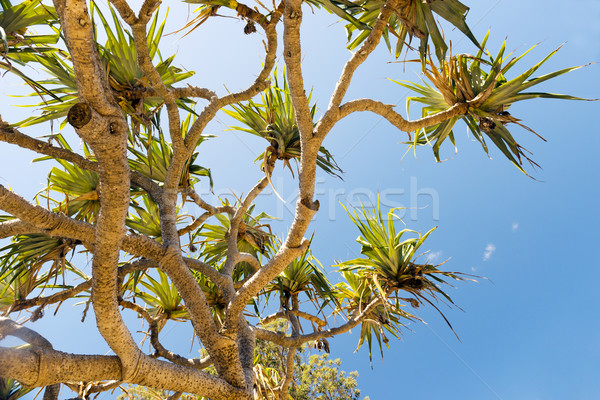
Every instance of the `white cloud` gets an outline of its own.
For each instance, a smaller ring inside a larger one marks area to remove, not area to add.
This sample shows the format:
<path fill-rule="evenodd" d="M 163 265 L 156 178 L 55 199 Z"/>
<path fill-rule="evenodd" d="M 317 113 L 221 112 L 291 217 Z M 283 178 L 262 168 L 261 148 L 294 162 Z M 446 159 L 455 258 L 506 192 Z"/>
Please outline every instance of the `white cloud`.
<path fill-rule="evenodd" d="M 427 254 L 428 262 L 434 263 L 440 259 L 443 253 L 442 251 L 435 251 L 437 252 L 432 252 Z"/>
<path fill-rule="evenodd" d="M 513 222 L 512 225 L 512 231 L 515 232 L 517 231 L 519 227 L 519 223 L 517 222 Z"/>
<path fill-rule="evenodd" d="M 483 257 L 483 261 L 487 261 L 491 258 L 492 254 L 496 251 L 496 247 L 494 244 L 490 243 L 486 246 Z"/>

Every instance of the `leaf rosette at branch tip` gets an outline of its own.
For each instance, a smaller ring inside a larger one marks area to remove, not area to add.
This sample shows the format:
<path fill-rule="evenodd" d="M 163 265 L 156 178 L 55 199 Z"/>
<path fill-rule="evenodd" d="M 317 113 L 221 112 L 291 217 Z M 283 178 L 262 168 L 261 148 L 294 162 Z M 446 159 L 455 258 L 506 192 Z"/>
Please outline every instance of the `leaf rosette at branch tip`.
<path fill-rule="evenodd" d="M 523 161 L 527 160 L 534 168 L 538 165 L 528 156 L 529 152 L 516 141 L 508 129 L 509 124 L 516 124 L 544 139 L 507 111 L 513 104 L 519 101 L 536 98 L 543 98 L 573 100 L 589 100 L 569 95 L 541 92 L 525 92 L 531 87 L 584 66 L 576 66 L 563 69 L 534 78 L 529 77 L 561 48 L 556 49 L 535 65 L 509 81 L 505 75 L 521 58 L 538 45 L 532 47 L 521 55 L 516 57 L 504 56 L 507 41 L 504 41 L 497 55 L 493 56 L 488 52 L 489 61 L 485 59 L 482 49 L 474 56 L 463 54 L 449 56 L 438 68 L 430 57 L 423 72 L 429 82 L 423 81 L 423 85 L 405 81 L 393 81 L 419 94 L 419 96 L 407 97 L 407 113 L 412 101 L 423 104 L 422 116 L 427 117 L 448 109 L 452 106 L 460 103 L 468 105 L 468 111 L 463 115 L 457 116 L 439 124 L 417 131 L 413 145 L 431 144 L 436 160 L 440 161 L 440 146 L 447 138 L 455 145 L 453 129 L 456 122 L 462 119 L 487 154 L 489 154 L 485 139 L 486 135 L 502 153 L 507 158 L 524 173 Z M 481 44 L 484 48 L 489 35 L 489 31 Z"/>
<path fill-rule="evenodd" d="M 69 253 L 73 251 L 79 243 L 71 239 L 55 238 L 40 234 L 28 234 L 13 237 L 12 242 L 0 249 L 2 256 L 0 260 L 0 311 L 4 312 L 28 297 L 32 292 L 49 288 L 60 288 L 69 287 L 64 284 L 65 274 L 67 270 L 78 275 L 83 276 L 70 262 L 67 257 Z M 62 276 L 62 284 L 57 283 L 57 279 Z M 49 267 L 45 267 L 49 263 Z"/>
<path fill-rule="evenodd" d="M 361 313 L 367 305 L 379 299 L 379 304 L 374 308 L 362 324 L 359 349 L 366 339 L 371 356 L 371 347 L 374 336 L 382 352 L 382 344 L 387 344 L 386 331 L 398 338 L 405 321 L 421 319 L 404 310 L 407 305 L 417 308 L 423 304 L 429 304 L 439 312 L 452 330 L 452 326 L 434 302 L 443 301 L 455 306 L 453 301 L 441 288 L 442 284 L 449 285 L 444 278 L 459 280 L 473 280 L 462 277 L 467 274 L 438 270 L 439 265 L 417 263 L 416 259 L 423 254 L 416 253 L 435 228 L 422 235 L 415 231 L 405 228 L 396 232 L 395 219 L 399 219 L 394 213 L 395 209 L 391 209 L 384 219 L 379 201 L 376 208 L 370 209 L 363 206 L 358 210 L 347 211 L 352 221 L 360 231 L 357 241 L 361 246 L 362 257 L 337 264 L 346 281 L 335 286 L 340 294 L 338 298 L 346 312 L 352 316 Z M 403 298 L 399 292 L 404 292 L 413 297 Z"/>
<path fill-rule="evenodd" d="M 276 69 L 271 79 L 272 85 L 261 94 L 259 102 L 251 100 L 231 106 L 231 110 L 224 110 L 227 114 L 245 125 L 245 127 L 232 126 L 231 129 L 250 133 L 268 141 L 269 145 L 266 149 L 256 160 L 262 160 L 261 168 L 269 175 L 268 163 L 277 160 L 281 160 L 294 176 L 294 173 L 289 160 L 299 160 L 301 151 L 300 142 L 300 135 L 287 81 L 286 71 L 284 68 L 282 76 L 283 86 L 279 84 Z M 342 172 L 329 151 L 321 146 L 319 152 L 316 163 L 321 169 L 330 174 L 339 177 Z M 316 111 L 316 103 L 309 108 L 314 122 Z M 307 96 L 310 103 L 311 96 Z"/>
<path fill-rule="evenodd" d="M 161 122 L 161 110 L 156 110 L 151 117 L 149 126 L 142 126 L 142 128 L 138 133 L 130 132 L 128 143 L 128 149 L 132 156 L 128 160 L 130 168 L 155 181 L 161 183 L 165 181 L 173 153 L 172 145 L 166 139 Z M 180 188 L 192 187 L 200 181 L 200 177 L 206 177 L 209 181 L 209 187 L 212 191 L 213 185 L 211 170 L 195 163 L 200 152 L 194 152 L 187 162 L 187 166 L 183 171 L 179 184 Z M 182 134 L 186 134 L 195 120 L 196 116 L 189 112 L 180 125 Z M 196 147 L 212 136 L 203 134 L 196 143 Z"/>
<path fill-rule="evenodd" d="M 51 26 L 57 22 L 56 12 L 52 6 L 42 4 L 39 0 L 24 1 L 14 6 L 7 0 L 2 0 L 0 4 L 0 69 L 14 73 L 22 79 L 39 94 L 45 94 L 57 99 L 53 93 L 42 85 L 22 72 L 15 65 L 23 66 L 34 59 L 36 54 L 58 51 L 55 45 L 60 37 L 58 31 Z M 32 26 L 43 27 L 49 27 L 52 33 L 40 34 L 33 31 Z"/>
<path fill-rule="evenodd" d="M 16 380 L 8 378 L 0 378 L 0 398 L 8 400 L 16 400 L 25 396 L 34 389 L 33 388 L 29 388 L 22 385 Z"/>
<path fill-rule="evenodd" d="M 479 44 L 466 23 L 466 16 L 469 8 L 457 0 L 399 0 L 389 20 L 383 37 L 390 51 L 398 58 L 405 47 L 412 48 L 410 45 L 414 36 L 420 40 L 418 49 L 421 59 L 425 61 L 428 45 L 430 38 L 435 48 L 435 53 L 439 60 L 444 60 L 448 47 L 434 14 L 442 18 L 458 29 L 479 48 Z M 356 49 L 368 36 L 370 31 L 378 17 L 380 9 L 386 2 L 382 0 L 365 0 L 354 2 L 349 1 L 341 2 L 342 6 L 353 19 L 344 18 L 351 22 L 346 26 L 350 50 Z M 316 3 L 321 3 L 327 9 L 328 0 L 312 0 Z M 392 38 L 396 38 L 396 45 L 392 45 Z"/>
<path fill-rule="evenodd" d="M 91 2 L 91 17 L 94 28 L 94 37 L 98 36 L 97 27 L 102 26 L 107 39 L 103 46 L 98 42 L 98 52 L 112 90 L 113 96 L 129 119 L 132 131 L 138 133 L 141 125 L 148 125 L 152 116 L 163 104 L 162 100 L 154 95 L 150 84 L 137 63 L 137 52 L 131 32 L 124 28 L 112 6 L 110 8 L 112 23 L 104 15 L 95 2 Z M 38 63 L 51 77 L 40 81 L 38 83 L 52 92 L 52 97 L 32 106 L 41 110 L 41 114 L 32 116 L 16 124 L 23 127 L 64 118 L 73 105 L 79 101 L 76 81 L 70 56 L 61 50 L 51 52 L 33 53 L 27 57 L 27 63 Z M 175 54 L 164 59 L 159 50 L 159 45 L 165 26 L 166 18 L 160 23 L 158 11 L 148 28 L 148 43 L 150 59 L 158 59 L 156 69 L 167 88 L 171 88 L 173 84 L 184 80 L 193 75 L 194 71 L 185 71 L 173 65 Z M 178 107 L 188 112 L 194 112 L 190 107 L 192 100 L 185 98 L 176 100 Z M 67 120 L 63 120 L 60 126 L 62 130 Z M 40 95 L 39 90 L 29 96 Z"/>
<path fill-rule="evenodd" d="M 259 258 L 268 254 L 268 249 L 273 238 L 270 225 L 262 221 L 274 218 L 263 212 L 252 216 L 255 206 L 251 205 L 243 218 L 238 229 L 238 250 L 243 253 L 247 253 L 252 254 L 255 258 Z M 202 245 L 200 256 L 203 260 L 209 264 L 215 264 L 224 260 L 227 254 L 229 233 L 231 225 L 231 215 L 227 214 L 218 214 L 214 216 L 219 224 L 205 224 L 192 235 L 192 243 Z M 245 269 L 247 263 L 243 262 L 238 265 L 247 273 L 251 271 Z"/>
<path fill-rule="evenodd" d="M 138 233 L 146 235 L 153 238 L 159 242 L 162 242 L 162 233 L 160 221 L 160 213 L 159 206 L 146 195 L 141 196 L 141 204 L 136 198 L 132 198 L 130 206 L 135 213 L 131 212 L 125 222 L 127 227 Z M 177 215 L 176 219 L 177 223 L 181 223 L 189 216 L 182 213 L 181 206 L 177 206 Z"/>
<path fill-rule="evenodd" d="M 293 261 L 268 285 L 264 289 L 262 294 L 266 295 L 266 302 L 274 293 L 278 296 L 281 310 L 290 310 L 294 309 L 293 302 L 293 297 L 297 297 L 303 293 L 313 305 L 315 309 L 321 312 L 326 305 L 331 305 L 336 304 L 335 290 L 333 286 L 327 278 L 322 265 L 314 256 L 308 247 L 302 254 L 302 255 Z M 278 247 L 271 245 L 270 251 L 274 256 Z M 278 238 L 275 242 L 281 242 Z"/>
<path fill-rule="evenodd" d="M 159 269 L 156 269 L 157 279 L 147 273 L 138 281 L 136 286 L 130 286 L 129 289 L 135 292 L 135 297 L 143 300 L 148 306 L 146 309 L 150 315 L 163 323 L 167 320 L 184 321 L 189 319 L 189 315 L 187 310 L 179 293 L 173 284 L 168 278 L 166 274 Z"/>
<path fill-rule="evenodd" d="M 193 31 L 198 28 L 212 17 L 218 16 L 225 17 L 217 13 L 222 7 L 236 12 L 236 17 L 247 23 L 243 29 L 243 33 L 247 35 L 257 32 L 255 22 L 264 25 L 267 21 L 266 17 L 274 12 L 266 8 L 259 0 L 255 2 L 268 12 L 267 16 L 261 14 L 256 6 L 252 8 L 242 3 L 232 0 L 183 0 L 187 3 L 196 4 L 202 4 L 198 8 L 194 10 L 195 16 L 177 31 L 186 31 L 185 35 L 189 34 Z"/>

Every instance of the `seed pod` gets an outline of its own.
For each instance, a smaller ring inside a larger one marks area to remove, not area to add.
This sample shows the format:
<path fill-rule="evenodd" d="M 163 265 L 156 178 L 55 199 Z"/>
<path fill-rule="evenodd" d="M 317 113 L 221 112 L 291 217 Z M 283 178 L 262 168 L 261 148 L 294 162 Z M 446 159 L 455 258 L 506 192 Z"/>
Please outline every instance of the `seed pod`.
<path fill-rule="evenodd" d="M 91 119 L 91 108 L 85 103 L 77 103 L 70 108 L 68 112 L 67 119 L 72 126 L 76 128 L 81 128 L 87 124 Z"/>
<path fill-rule="evenodd" d="M 244 28 L 244 33 L 247 35 L 254 33 L 257 31 L 255 25 L 255 24 L 252 20 L 248 20 L 246 25 Z"/>
<path fill-rule="evenodd" d="M 479 125 L 480 129 L 486 133 L 490 133 L 496 126 L 496 124 L 493 119 L 488 117 L 485 117 L 480 119 Z"/>

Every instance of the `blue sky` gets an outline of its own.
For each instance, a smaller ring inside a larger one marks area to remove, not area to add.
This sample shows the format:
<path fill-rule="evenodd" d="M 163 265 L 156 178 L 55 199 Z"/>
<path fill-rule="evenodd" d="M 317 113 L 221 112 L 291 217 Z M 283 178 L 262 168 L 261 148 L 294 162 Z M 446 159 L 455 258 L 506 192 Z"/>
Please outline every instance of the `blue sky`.
<path fill-rule="evenodd" d="M 423 232 L 438 225 L 425 246 L 437 262 L 447 260 L 446 269 L 484 276 L 478 283 L 459 284 L 449 292 L 463 311 L 443 308 L 460 338 L 459 342 L 435 310 L 418 311 L 427 324 L 411 324 L 400 341 L 392 341 L 382 360 L 376 353 L 371 368 L 366 348 L 354 353 L 359 332 L 331 340 L 332 357 L 341 357 L 345 371 L 358 370 L 361 392 L 372 400 L 389 399 L 487 399 L 520 400 L 597 399 L 600 392 L 600 317 L 596 283 L 600 277 L 597 252 L 599 214 L 597 204 L 599 189 L 597 150 L 600 145 L 600 102 L 532 101 L 515 105 L 510 112 L 548 140 L 546 144 L 525 130 L 514 129 L 513 133 L 544 169 L 531 172 L 537 181 L 523 175 L 497 152 L 492 151 L 490 160 L 462 126 L 456 129 L 458 153 L 448 144 L 442 153 L 443 163 L 435 163 L 431 149 L 424 147 L 405 155 L 404 135 L 376 116 L 362 114 L 346 119 L 333 130 L 325 143 L 344 171 L 343 181 L 323 175 L 316 188 L 322 207 L 310 229 L 316 230 L 313 251 L 326 268 L 337 260 L 356 258 L 360 249 L 355 240 L 358 235 L 340 205 L 385 195 L 388 207 L 407 206 L 403 216 L 408 227 Z M 526 68 L 565 42 L 564 47 L 539 71 L 539 75 L 569 66 L 600 61 L 600 3 L 596 1 L 531 1 L 503 0 L 466 2 L 471 8 L 467 20 L 478 39 L 491 27 L 490 50 L 493 54 L 507 36 L 507 49 L 521 53 L 538 42 L 542 43 L 522 61 Z M 177 63 L 197 72 L 190 83 L 223 91 L 241 89 L 260 70 L 261 35 L 242 35 L 243 24 L 228 18 L 208 23 L 187 39 L 164 38 L 165 53 L 178 48 Z M 252 163 L 265 145 L 249 135 L 222 132 L 227 119 L 222 113 L 206 132 L 219 136 L 201 146 L 199 164 L 213 169 L 216 192 L 246 192 L 260 176 L 259 166 Z M 303 45 L 305 80 L 323 110 L 348 54 L 343 27 L 332 16 L 314 15 L 306 8 Z M 394 62 L 383 45 L 359 71 L 346 99 L 372 97 L 395 105 L 404 115 L 407 90 L 387 80 L 418 79 L 418 70 Z M 49 337 L 60 351 L 105 353 L 106 347 L 94 332 L 93 321 L 79 322 L 81 309 L 63 306 L 55 319 L 50 314 L 32 326 Z M 30 199 L 43 185 L 48 166 L 28 163 L 35 156 L 0 143 L 0 181 Z M 590 98 L 600 98 L 600 67 L 593 65 L 561 77 L 539 89 Z M 23 100 L 4 96 L 15 91 L 26 93 L 7 75 L 0 82 L 0 112 L 5 120 L 17 121 L 32 112 L 10 106 Z M 272 195 L 259 197 L 259 206 L 280 219 L 272 224 L 280 233 L 290 224 L 294 201 L 284 204 Z M 278 167 L 273 181 L 284 200 L 295 198 L 290 173 Z M 189 351 L 188 332 L 183 328 L 166 329 L 166 343 L 183 351 Z M 475 53 L 469 42 L 454 31 L 447 30 L 456 52 Z M 38 127 L 26 131 L 33 136 L 49 134 L 49 127 Z M 170 14 L 180 25 L 186 11 L 172 9 Z M 139 322 L 133 321 L 132 330 L 139 329 Z M 225 168 L 224 158 L 234 165 Z"/>

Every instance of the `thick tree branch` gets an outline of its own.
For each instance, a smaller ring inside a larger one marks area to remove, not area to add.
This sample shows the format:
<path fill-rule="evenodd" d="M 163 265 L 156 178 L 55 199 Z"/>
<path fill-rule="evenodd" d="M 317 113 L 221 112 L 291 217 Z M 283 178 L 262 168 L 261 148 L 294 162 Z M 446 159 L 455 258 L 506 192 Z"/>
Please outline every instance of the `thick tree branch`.
<path fill-rule="evenodd" d="M 327 110 L 325 114 L 317 126 L 317 134 L 323 138 L 331 129 L 336 121 L 335 117 L 337 113 L 337 110 L 345 95 L 352 80 L 353 75 L 356 70 L 369 56 L 375 49 L 379 43 L 383 33 L 387 27 L 389 19 L 392 13 L 398 6 L 399 0 L 387 0 L 381 7 L 380 13 L 369 35 L 358 50 L 356 51 L 345 65 L 330 100 Z"/>
<path fill-rule="evenodd" d="M 348 321 L 340 326 L 321 331 L 317 331 L 309 334 L 293 336 L 287 336 L 281 332 L 276 332 L 260 327 L 253 327 L 254 330 L 258 339 L 267 340 L 284 347 L 298 347 L 307 342 L 331 337 L 348 332 L 348 331 L 362 323 L 377 306 L 381 304 L 381 298 L 375 298 L 360 312 L 354 316 L 350 317 Z"/>
<path fill-rule="evenodd" d="M 53 349 L 52 344 L 40 334 L 11 320 L 8 318 L 0 317 L 0 339 L 6 336 L 11 336 L 19 338 L 23 341 L 39 348 L 48 349 Z M 55 400 L 58 398 L 58 394 L 60 390 L 60 384 L 58 383 L 47 386 L 44 393 L 43 400 Z"/>
<path fill-rule="evenodd" d="M 161 76 L 153 65 L 149 50 L 145 23 L 140 20 L 136 24 L 131 26 L 137 52 L 137 62 L 139 66 L 151 83 L 153 88 L 165 102 L 168 114 L 168 121 L 170 137 L 172 142 L 174 157 L 179 152 L 184 152 L 184 146 L 180 122 L 179 109 L 175 101 L 175 97 L 168 89 L 162 80 Z"/>
<path fill-rule="evenodd" d="M 160 261 L 161 270 L 165 271 L 176 287 L 185 303 L 193 326 L 196 332 L 215 364 L 218 374 L 236 387 L 245 387 L 245 380 L 240 362 L 236 341 L 232 338 L 220 334 L 215 324 L 205 295 L 185 264 L 179 248 L 172 246 L 167 249 L 166 256 Z"/>
<path fill-rule="evenodd" d="M 287 399 L 289 396 L 288 392 L 289 386 L 293 379 L 294 367 L 295 367 L 294 362 L 294 358 L 298 347 L 292 347 L 288 349 L 286 356 L 286 361 L 284 374 L 284 378 L 279 388 L 281 395 L 280 399 Z"/>
<path fill-rule="evenodd" d="M 202 359 L 188 359 L 166 349 L 159 340 L 159 334 L 162 327 L 161 321 L 153 317 L 142 307 L 134 303 L 125 300 L 121 300 L 120 305 L 137 313 L 146 320 L 149 326 L 151 344 L 154 348 L 156 352 L 155 355 L 166 359 L 176 364 L 182 365 L 199 369 L 203 369 L 213 364 L 209 357 Z"/>
<path fill-rule="evenodd" d="M 226 329 L 231 329 L 237 321 L 233 319 L 240 315 L 245 307 L 253 296 L 257 293 L 273 279 L 291 262 L 298 257 L 308 248 L 309 243 L 306 239 L 299 247 L 293 248 L 287 248 L 284 243 L 273 258 L 258 272 L 248 279 L 240 289 L 236 293 L 233 299 L 228 306 L 225 321 L 225 325 Z"/>
<path fill-rule="evenodd" d="M 400 114 L 393 110 L 394 105 L 388 105 L 381 102 L 369 99 L 358 99 L 347 102 L 340 107 L 337 115 L 333 118 L 335 122 L 355 112 L 370 111 L 383 117 L 396 127 L 405 132 L 412 132 L 424 128 L 436 125 L 449 119 L 458 116 L 467 112 L 470 103 L 457 103 L 446 110 L 435 114 L 412 121 L 405 120 Z"/>
<path fill-rule="evenodd" d="M 292 314 L 298 317 L 305 319 L 314 323 L 319 327 L 323 327 L 327 325 L 326 321 L 323 320 L 311 314 L 305 312 L 298 309 L 295 309 L 290 311 Z"/>
<path fill-rule="evenodd" d="M 43 233 L 43 230 L 25 221 L 17 219 L 10 220 L 0 223 L 0 239 L 2 239 L 13 236 L 32 233 Z"/>
<path fill-rule="evenodd" d="M 175 99 L 188 98 L 200 98 L 210 100 L 217 95 L 216 93 L 206 88 L 200 88 L 188 85 L 188 87 L 178 88 L 168 88 L 168 90 Z M 128 100 L 133 100 L 154 97 L 161 97 L 158 91 L 152 87 L 143 86 L 129 89 L 125 89 L 118 92 L 119 95 Z"/>
<path fill-rule="evenodd" d="M 17 229 L 11 224 L 16 224 L 21 229 L 30 233 L 44 233 L 50 236 L 68 238 L 91 244 L 95 242 L 95 235 L 94 226 L 88 223 L 72 219 L 61 213 L 51 212 L 40 206 L 32 204 L 20 196 L 0 185 L 0 209 L 22 220 L 17 222 L 10 221 L 0 224 L 0 233 L 3 227 L 7 230 Z M 122 249 L 134 255 L 159 262 L 165 254 L 165 249 L 155 241 L 144 235 L 136 234 L 125 235 L 122 245 Z"/>
<path fill-rule="evenodd" d="M 179 249 L 178 241 L 179 239 L 173 213 L 166 209 L 162 212 L 165 205 L 174 209 L 177 196 L 179 178 L 186 162 L 192 154 L 201 135 L 209 121 L 213 119 L 218 110 L 230 104 L 240 101 L 249 99 L 267 87 L 267 79 L 274 65 L 276 55 L 277 37 L 274 24 L 269 24 L 265 30 L 267 37 L 267 46 L 264 66 L 255 81 L 247 89 L 237 93 L 233 93 L 221 98 L 213 98 L 205 108 L 187 133 L 185 139 L 185 145 L 188 151 L 185 155 L 174 155 L 168 170 L 165 186 L 165 203 L 161 209 L 161 225 L 163 229 L 163 240 L 165 244 L 178 243 L 173 248 Z M 208 314 L 208 308 L 204 309 L 205 299 L 201 289 L 194 290 L 190 285 L 189 279 L 183 279 L 184 272 L 174 259 L 172 273 L 167 272 L 186 301 L 194 326 L 198 325 L 197 330 L 210 355 L 216 360 L 215 365 L 220 375 L 226 376 L 228 381 L 240 386 L 245 380 L 243 374 L 239 375 L 243 369 L 240 364 L 237 346 L 211 345 L 210 341 L 207 342 L 205 336 L 199 328 L 212 322 L 212 319 L 199 318 L 200 314 Z M 233 292 L 233 282 L 230 282 L 230 288 L 223 293 Z M 198 305 L 197 313 L 188 302 Z M 190 289 L 186 292 L 182 291 L 183 285 L 187 285 Z M 219 358 L 215 351 L 219 352 L 224 356 Z M 193 291 L 199 291 L 198 295 L 193 295 Z M 208 335 L 217 338 L 214 334 Z"/>
<path fill-rule="evenodd" d="M 16 379 L 25 385 L 34 387 L 47 386 L 62 382 L 95 382 L 109 380 L 119 381 L 122 374 L 119 358 L 115 356 L 85 355 L 76 355 L 48 349 L 24 349 L 0 348 L 0 377 Z M 223 380 L 194 368 L 186 367 L 146 357 L 137 379 L 126 382 L 145 386 L 158 387 L 170 390 L 197 394 L 212 398 L 250 399 L 252 397 L 246 391 L 235 388 L 228 384 Z"/>
<path fill-rule="evenodd" d="M 94 255 L 92 262 L 92 301 L 99 331 L 110 347 L 121 360 L 123 379 L 132 379 L 138 373 L 143 355 L 138 348 L 122 318 L 118 308 L 117 293 L 117 269 L 121 245 L 126 232 L 125 221 L 128 212 L 130 184 L 127 154 L 128 125 L 123 113 L 114 98 L 104 68 L 97 51 L 95 36 L 86 1 L 82 0 L 71 0 L 67 2 L 55 0 L 55 7 L 72 61 L 80 98 L 91 114 L 90 122 L 76 128 L 77 133 L 89 144 L 97 158 L 99 166 L 98 170 L 100 199 L 100 210 L 95 228 Z"/>
<path fill-rule="evenodd" d="M 284 42 L 284 57 L 287 70 L 287 75 L 292 103 L 294 108 L 301 139 L 301 145 L 304 149 L 308 140 L 312 138 L 313 130 L 313 123 L 308 100 L 305 90 L 301 65 L 302 63 L 300 33 L 300 28 L 302 21 L 302 0 L 285 0 L 283 44 Z"/>
<path fill-rule="evenodd" d="M 244 199 L 236 210 L 231 221 L 229 231 L 227 259 L 222 273 L 230 277 L 233 272 L 235 266 L 239 261 L 238 238 L 239 227 L 248 209 L 252 203 L 268 184 L 269 181 L 267 177 L 263 177 L 252 189 Z M 272 172 L 272 168 L 267 164 L 265 173 L 269 174 Z"/>
<path fill-rule="evenodd" d="M 242 262 L 246 262 L 247 263 L 253 268 L 255 272 L 258 272 L 262 266 L 261 265 L 258 259 L 253 255 L 249 253 L 239 253 L 238 258 L 238 263 Z"/>
<path fill-rule="evenodd" d="M 0 141 L 16 145 L 22 148 L 28 149 L 39 153 L 70 162 L 82 169 L 97 172 L 98 168 L 97 162 L 92 161 L 78 154 L 66 149 L 54 146 L 48 142 L 32 138 L 29 136 L 12 127 L 0 117 Z M 161 195 L 161 189 L 157 184 L 147 177 L 133 170 L 131 178 L 132 183 L 146 191 L 157 202 Z"/>
<path fill-rule="evenodd" d="M 52 349 L 52 344 L 40 334 L 26 327 L 19 324 L 8 318 L 0 317 L 0 340 L 6 336 L 11 336 L 16 337 L 29 344 L 42 348 L 48 348 Z"/>
<path fill-rule="evenodd" d="M 73 297 L 78 294 L 91 288 L 92 284 L 92 280 L 87 280 L 69 289 L 60 291 L 51 295 L 43 297 L 39 296 L 29 299 L 25 299 L 19 300 L 11 307 L 10 312 L 16 312 L 36 306 L 44 306 L 61 302 Z M 158 263 L 148 260 L 138 260 L 124 265 L 118 269 L 118 274 L 119 282 L 122 282 L 123 277 L 132 272 L 156 267 Z"/>
<path fill-rule="evenodd" d="M 262 325 L 266 325 L 277 320 L 282 319 L 288 320 L 288 313 L 284 311 L 278 311 L 280 312 L 273 313 L 262 319 L 261 323 Z"/>
<path fill-rule="evenodd" d="M 57 236 L 62 236 L 80 240 L 83 242 L 94 243 L 94 233 L 92 225 L 72 219 L 63 214 L 55 213 L 51 212 L 40 206 L 34 205 L 30 203 L 20 196 L 0 185 L 0 209 L 14 216 L 20 218 L 20 222 L 30 224 L 38 229 L 46 231 L 48 235 Z M 61 235 L 61 233 L 69 231 L 70 235 Z M 5 226 L 12 228 L 7 221 Z"/>
<path fill-rule="evenodd" d="M 143 24 L 147 24 L 161 3 L 161 0 L 145 0 L 140 9 L 138 16 L 138 23 Z"/>
<path fill-rule="evenodd" d="M 127 2 L 126 0 L 109 0 L 117 10 L 125 22 L 131 25 L 138 23 L 138 18 Z"/>
<path fill-rule="evenodd" d="M 159 203 L 162 238 L 164 244 L 167 248 L 165 255 L 160 262 L 161 267 L 171 279 L 181 294 L 188 309 L 192 323 L 197 333 L 211 355 L 230 351 L 231 342 L 220 336 L 212 319 L 209 307 L 204 294 L 187 268 L 181 255 L 179 236 L 176 223 L 177 212 L 176 207 L 178 189 L 182 172 L 193 151 L 189 151 L 184 142 L 181 131 L 179 111 L 173 94 L 169 91 L 152 63 L 149 53 L 146 29 L 145 25 L 158 5 L 159 1 L 146 0 L 142 7 L 136 24 L 132 25 L 132 29 L 138 56 L 138 64 L 151 82 L 153 87 L 164 100 L 168 110 L 170 135 L 173 145 L 173 156 L 167 172 L 164 187 L 164 195 Z M 232 373 L 222 375 L 228 380 L 239 386 L 243 386 L 243 381 L 235 377 L 234 362 L 231 368 L 226 370 Z M 225 370 L 217 363 L 217 369 L 220 373 Z"/>

